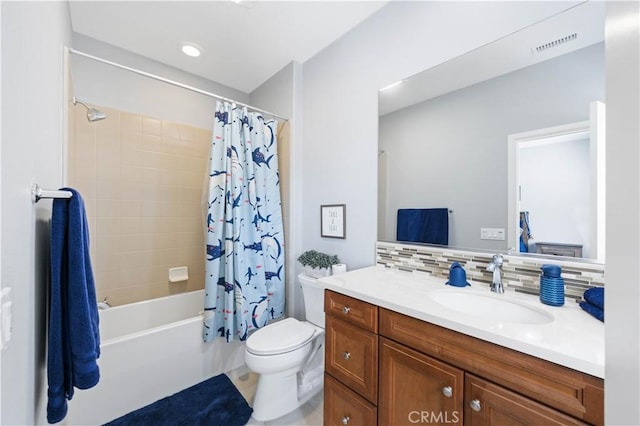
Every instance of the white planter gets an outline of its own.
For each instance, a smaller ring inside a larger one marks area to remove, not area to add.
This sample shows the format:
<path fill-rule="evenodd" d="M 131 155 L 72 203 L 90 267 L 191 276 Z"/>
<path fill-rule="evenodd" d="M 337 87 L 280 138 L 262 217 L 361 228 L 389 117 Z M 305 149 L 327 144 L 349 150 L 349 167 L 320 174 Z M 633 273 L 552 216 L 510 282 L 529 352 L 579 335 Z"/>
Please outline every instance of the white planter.
<path fill-rule="evenodd" d="M 326 277 L 331 275 L 331 268 L 312 268 L 308 266 L 304 266 L 304 273 L 309 276 L 313 277 L 318 278 Z"/>

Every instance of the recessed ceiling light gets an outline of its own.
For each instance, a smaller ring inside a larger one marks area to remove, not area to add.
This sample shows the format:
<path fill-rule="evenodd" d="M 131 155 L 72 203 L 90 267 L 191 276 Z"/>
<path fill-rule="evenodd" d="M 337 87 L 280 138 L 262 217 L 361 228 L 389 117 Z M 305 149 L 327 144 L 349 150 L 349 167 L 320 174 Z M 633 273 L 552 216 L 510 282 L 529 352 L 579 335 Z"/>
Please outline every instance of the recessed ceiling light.
<path fill-rule="evenodd" d="M 180 46 L 181 51 L 186 55 L 192 57 L 196 57 L 200 56 L 201 52 L 201 48 L 195 44 L 191 43 L 183 42 Z"/>

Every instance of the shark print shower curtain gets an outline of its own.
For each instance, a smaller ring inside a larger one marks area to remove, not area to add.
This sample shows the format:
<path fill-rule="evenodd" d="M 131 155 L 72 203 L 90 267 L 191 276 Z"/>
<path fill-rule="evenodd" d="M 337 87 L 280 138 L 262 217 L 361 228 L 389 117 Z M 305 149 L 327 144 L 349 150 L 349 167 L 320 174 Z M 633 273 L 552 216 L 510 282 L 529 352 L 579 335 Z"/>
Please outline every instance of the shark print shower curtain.
<path fill-rule="evenodd" d="M 268 321 L 284 315 L 284 240 L 279 185 L 277 146 L 277 122 L 272 120 L 266 121 L 261 114 L 247 112 L 246 108 L 239 108 L 234 104 L 218 102 L 215 115 L 210 163 L 206 236 L 206 271 L 205 290 L 204 341 L 210 341 L 217 337 L 222 337 L 229 341 L 236 339 L 245 340 L 251 330 L 263 327 Z"/>

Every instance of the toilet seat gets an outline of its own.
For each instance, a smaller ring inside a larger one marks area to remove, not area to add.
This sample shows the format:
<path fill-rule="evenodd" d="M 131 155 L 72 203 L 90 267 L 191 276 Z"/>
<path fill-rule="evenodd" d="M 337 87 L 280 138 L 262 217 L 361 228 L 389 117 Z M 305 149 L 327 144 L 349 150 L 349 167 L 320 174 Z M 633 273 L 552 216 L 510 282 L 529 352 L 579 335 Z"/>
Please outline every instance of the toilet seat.
<path fill-rule="evenodd" d="M 247 351 L 255 355 L 271 355 L 280 354 L 296 350 L 310 342 L 316 334 L 316 327 L 309 323 L 300 321 L 291 317 L 269 325 L 263 328 L 258 330 L 249 337 L 246 344 Z"/>

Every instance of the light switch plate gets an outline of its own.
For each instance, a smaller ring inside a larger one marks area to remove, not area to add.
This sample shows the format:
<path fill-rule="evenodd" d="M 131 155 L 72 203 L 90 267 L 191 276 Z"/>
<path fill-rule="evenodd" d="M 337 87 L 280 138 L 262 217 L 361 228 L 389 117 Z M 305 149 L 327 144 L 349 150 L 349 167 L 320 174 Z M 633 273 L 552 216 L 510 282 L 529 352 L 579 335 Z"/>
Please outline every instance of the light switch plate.
<path fill-rule="evenodd" d="M 0 292 L 0 350 L 4 350 L 7 346 L 9 341 L 11 340 L 12 330 L 12 304 L 11 287 L 5 287 Z"/>
<path fill-rule="evenodd" d="M 483 240 L 498 240 L 505 241 L 505 232 L 504 228 L 481 228 L 481 234 L 480 238 Z"/>

